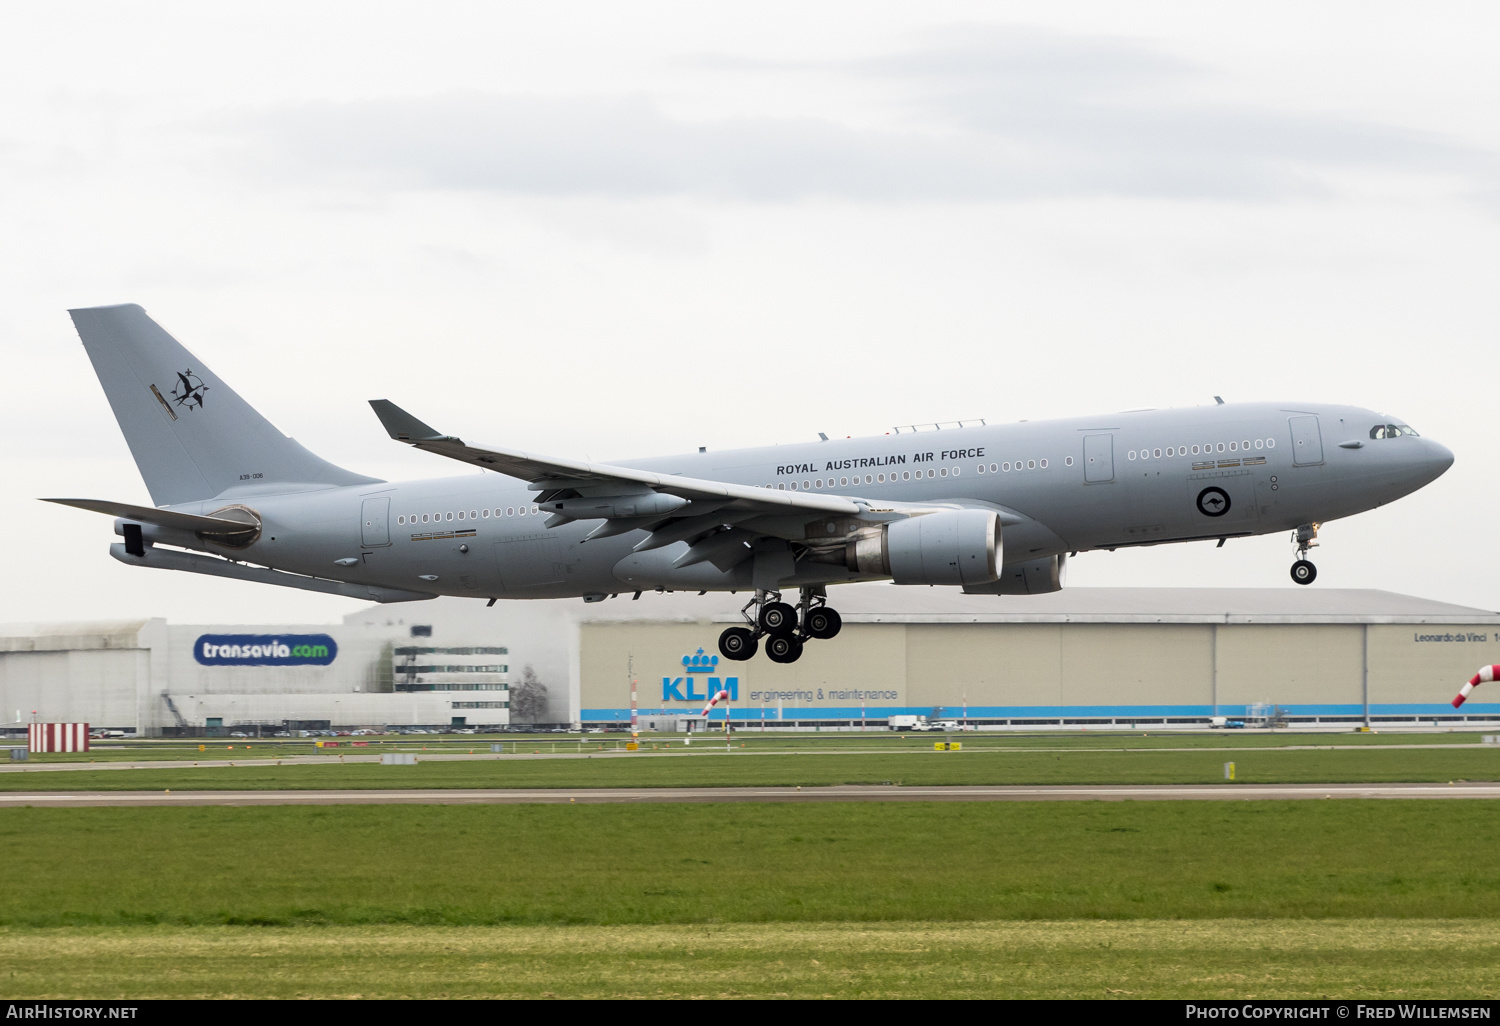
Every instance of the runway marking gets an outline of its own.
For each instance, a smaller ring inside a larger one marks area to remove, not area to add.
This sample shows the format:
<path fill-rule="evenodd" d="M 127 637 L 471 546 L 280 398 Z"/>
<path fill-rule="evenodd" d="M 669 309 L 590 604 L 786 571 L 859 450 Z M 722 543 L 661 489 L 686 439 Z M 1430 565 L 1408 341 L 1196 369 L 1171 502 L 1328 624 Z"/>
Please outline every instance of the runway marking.
<path fill-rule="evenodd" d="M 1500 783 L 1458 783 L 1446 784 L 1308 785 L 1153 785 L 945 786 L 915 787 L 895 786 L 646 788 L 562 788 L 486 789 L 84 792 L 42 792 L 30 794 L 0 794 L 0 807 L 55 807 L 208 805 L 467 804 L 571 803 L 842 802 L 941 801 L 991 802 L 1020 801 L 1306 800 L 1337 799 L 1500 799 Z"/>

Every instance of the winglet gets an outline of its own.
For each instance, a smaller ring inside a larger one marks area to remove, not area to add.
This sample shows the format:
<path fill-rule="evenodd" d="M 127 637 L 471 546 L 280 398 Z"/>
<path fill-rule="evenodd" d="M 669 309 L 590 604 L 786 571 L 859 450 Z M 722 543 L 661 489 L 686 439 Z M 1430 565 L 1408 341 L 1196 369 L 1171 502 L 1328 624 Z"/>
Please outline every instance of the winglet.
<path fill-rule="evenodd" d="M 408 442 L 427 441 L 462 441 L 452 436 L 444 435 L 418 419 L 388 400 L 369 400 L 370 405 L 390 436 L 396 440 Z"/>

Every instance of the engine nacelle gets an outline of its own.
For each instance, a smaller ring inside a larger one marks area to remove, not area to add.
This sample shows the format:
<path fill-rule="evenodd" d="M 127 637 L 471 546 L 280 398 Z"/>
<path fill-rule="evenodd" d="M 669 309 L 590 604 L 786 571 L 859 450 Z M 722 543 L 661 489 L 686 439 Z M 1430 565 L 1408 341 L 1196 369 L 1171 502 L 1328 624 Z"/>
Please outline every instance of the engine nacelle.
<path fill-rule="evenodd" d="M 981 585 L 998 580 L 1002 545 L 1001 521 L 995 513 L 983 510 L 957 510 L 925 514 L 887 524 L 877 530 L 853 538 L 846 544 L 846 565 L 851 571 L 869 576 L 889 576 L 898 584 L 927 585 Z"/>
<path fill-rule="evenodd" d="M 1055 556 L 1019 563 L 1007 564 L 1002 567 L 999 579 L 989 584 L 964 587 L 964 594 L 1025 595 L 1046 594 L 1062 590 L 1066 577 L 1067 554 L 1060 554 Z"/>
<path fill-rule="evenodd" d="M 576 519 L 627 518 L 668 515 L 688 504 L 688 500 L 674 495 L 649 491 L 644 493 L 563 499 L 539 504 L 542 509 Z"/>

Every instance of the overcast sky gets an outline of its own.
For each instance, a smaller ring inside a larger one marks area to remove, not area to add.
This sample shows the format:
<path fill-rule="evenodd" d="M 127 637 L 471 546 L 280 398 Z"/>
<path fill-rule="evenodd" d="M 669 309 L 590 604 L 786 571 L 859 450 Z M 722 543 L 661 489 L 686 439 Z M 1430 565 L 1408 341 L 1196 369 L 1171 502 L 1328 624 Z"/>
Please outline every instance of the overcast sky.
<path fill-rule="evenodd" d="M 741 4 L 108 4 L 0 5 L 0 345 L 5 375 L 0 621 L 163 615 L 180 622 L 330 621 L 357 607 L 351 600 L 125 567 L 108 558 L 109 518 L 36 503 L 43 494 L 149 501 L 65 309 L 137 301 L 285 431 L 333 462 L 384 478 L 434 476 L 464 469 L 388 441 L 364 401 L 387 396 L 452 434 L 559 455 L 603 459 L 885 432 L 892 424 L 974 417 L 1008 421 L 1227 400 L 1344 401 L 1385 411 L 1452 447 L 1458 462 L 1443 479 L 1393 506 L 1324 527 L 1317 587 L 1381 588 L 1500 608 L 1493 387 L 1500 365 L 1500 67 L 1493 57 L 1500 18 L 1492 4 L 1109 4 Z M 1078 557 L 1071 585 L 1287 586 L 1292 545 L 1281 536 Z"/>

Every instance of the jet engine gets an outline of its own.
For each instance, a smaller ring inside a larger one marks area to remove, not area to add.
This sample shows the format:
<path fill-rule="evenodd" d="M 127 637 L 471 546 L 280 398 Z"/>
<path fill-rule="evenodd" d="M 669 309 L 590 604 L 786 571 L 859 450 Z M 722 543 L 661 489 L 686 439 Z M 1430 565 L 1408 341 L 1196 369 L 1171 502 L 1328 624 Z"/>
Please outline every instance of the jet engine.
<path fill-rule="evenodd" d="M 928 513 L 886 524 L 851 538 L 845 546 L 846 568 L 864 576 L 889 576 L 898 584 L 925 585 L 981 585 L 998 579 L 1002 544 L 1001 520 L 994 512 L 972 509 Z"/>
<path fill-rule="evenodd" d="M 1066 577 L 1067 554 L 1052 556 L 1020 563 L 1007 564 L 1002 567 L 999 579 L 991 583 L 974 586 L 967 586 L 963 589 L 965 594 L 1024 595 L 1046 594 L 1062 590 Z"/>

